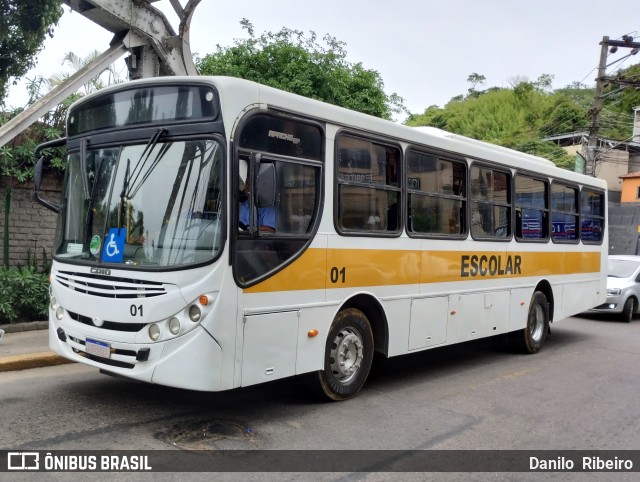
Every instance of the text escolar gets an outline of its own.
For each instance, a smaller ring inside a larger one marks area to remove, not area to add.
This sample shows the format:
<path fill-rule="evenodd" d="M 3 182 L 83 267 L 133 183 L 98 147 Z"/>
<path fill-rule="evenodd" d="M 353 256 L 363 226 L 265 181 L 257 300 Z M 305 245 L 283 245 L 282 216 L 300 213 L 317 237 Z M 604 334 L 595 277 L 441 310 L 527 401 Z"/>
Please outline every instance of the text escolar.
<path fill-rule="evenodd" d="M 517 255 L 509 255 L 505 256 L 499 255 L 463 255 L 461 258 L 461 277 L 490 276 L 495 276 L 514 275 L 521 274 L 521 256 Z"/>

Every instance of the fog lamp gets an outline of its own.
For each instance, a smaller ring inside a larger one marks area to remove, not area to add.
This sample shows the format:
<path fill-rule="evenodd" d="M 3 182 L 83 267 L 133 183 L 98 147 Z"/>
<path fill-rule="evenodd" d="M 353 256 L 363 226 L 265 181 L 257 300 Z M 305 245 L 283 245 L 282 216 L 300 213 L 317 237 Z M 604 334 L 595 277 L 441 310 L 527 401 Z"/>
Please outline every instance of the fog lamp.
<path fill-rule="evenodd" d="M 200 308 L 196 305 L 192 305 L 189 309 L 189 316 L 192 321 L 195 322 L 199 321 L 201 317 L 201 312 Z"/>
<path fill-rule="evenodd" d="M 160 329 L 158 325 L 154 324 L 153 324 L 149 326 L 148 333 L 151 340 L 155 342 L 159 339 L 160 335 Z"/>
<path fill-rule="evenodd" d="M 180 323 L 179 319 L 174 317 L 169 320 L 168 324 L 169 330 L 173 335 L 177 335 L 179 333 L 180 329 Z"/>

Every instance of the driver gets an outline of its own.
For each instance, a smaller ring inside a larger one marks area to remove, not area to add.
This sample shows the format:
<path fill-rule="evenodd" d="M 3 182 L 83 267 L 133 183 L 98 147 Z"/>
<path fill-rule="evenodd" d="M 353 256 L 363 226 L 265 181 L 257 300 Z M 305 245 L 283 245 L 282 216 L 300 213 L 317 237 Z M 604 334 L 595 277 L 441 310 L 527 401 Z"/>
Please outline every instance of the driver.
<path fill-rule="evenodd" d="M 240 158 L 239 165 L 239 171 L 240 175 L 239 182 L 239 221 L 242 229 L 245 229 L 250 223 L 250 199 L 251 185 L 247 171 L 248 165 L 246 160 Z M 270 232 L 272 233 L 276 231 L 276 213 L 274 207 L 258 208 L 256 219 L 259 232 Z"/>

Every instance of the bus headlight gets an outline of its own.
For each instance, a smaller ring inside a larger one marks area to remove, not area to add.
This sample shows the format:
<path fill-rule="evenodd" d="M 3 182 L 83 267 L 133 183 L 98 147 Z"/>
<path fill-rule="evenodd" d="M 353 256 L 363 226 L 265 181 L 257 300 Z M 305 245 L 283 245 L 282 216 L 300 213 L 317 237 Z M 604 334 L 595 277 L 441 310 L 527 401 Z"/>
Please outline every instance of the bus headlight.
<path fill-rule="evenodd" d="M 201 316 L 201 312 L 200 308 L 196 305 L 192 305 L 189 309 L 189 315 L 190 319 L 194 322 L 198 322 L 200 320 Z"/>
<path fill-rule="evenodd" d="M 64 314 L 64 309 L 62 306 L 58 306 L 55 311 L 56 317 L 59 321 L 60 320 L 63 318 Z"/>
<path fill-rule="evenodd" d="M 179 333 L 180 329 L 180 322 L 178 318 L 173 317 L 169 320 L 168 325 L 169 330 L 173 335 L 177 335 Z"/>
<path fill-rule="evenodd" d="M 50 300 L 50 308 L 54 311 L 56 311 L 58 307 L 58 304 L 56 298 L 52 296 Z"/>
<path fill-rule="evenodd" d="M 160 329 L 158 325 L 156 324 L 151 324 L 149 327 L 148 332 L 150 339 L 155 342 L 159 339 L 160 335 Z"/>

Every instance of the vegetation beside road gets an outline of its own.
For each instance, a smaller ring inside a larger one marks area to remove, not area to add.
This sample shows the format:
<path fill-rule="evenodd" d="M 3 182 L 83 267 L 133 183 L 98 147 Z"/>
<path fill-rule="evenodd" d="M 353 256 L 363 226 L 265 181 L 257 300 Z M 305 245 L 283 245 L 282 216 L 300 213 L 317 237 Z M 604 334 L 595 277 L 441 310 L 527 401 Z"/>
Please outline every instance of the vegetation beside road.
<path fill-rule="evenodd" d="M 37 260 L 30 257 L 29 264 L 23 267 L 6 267 L 0 268 L 0 325 L 5 324 L 43 320 L 47 318 L 48 311 L 49 289 L 49 282 L 48 273 L 50 269 L 50 263 L 45 259 L 43 272 L 37 269 Z"/>

